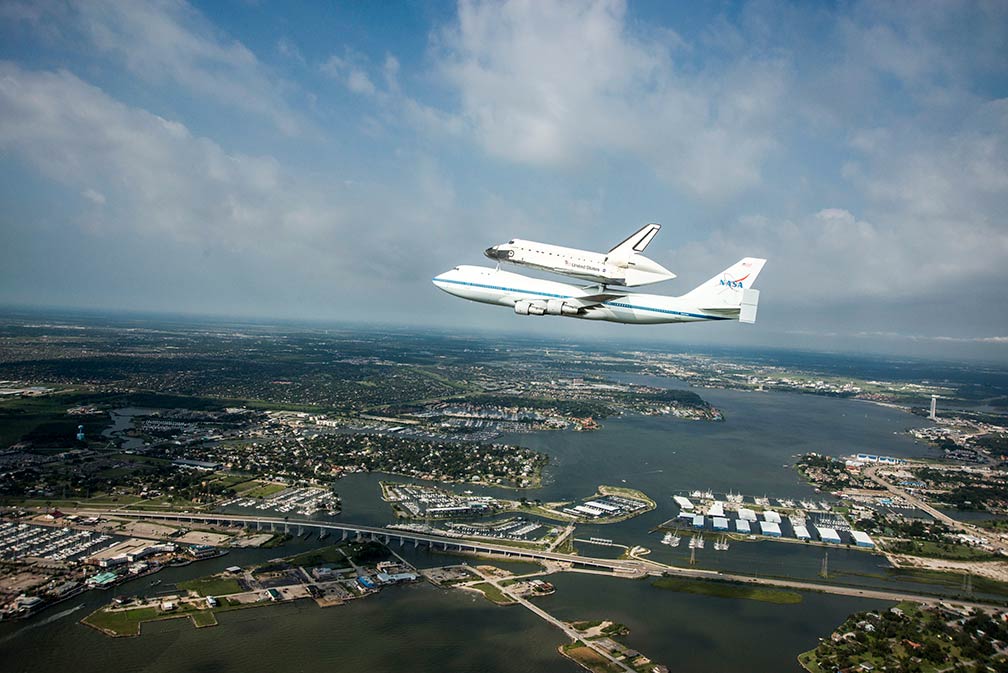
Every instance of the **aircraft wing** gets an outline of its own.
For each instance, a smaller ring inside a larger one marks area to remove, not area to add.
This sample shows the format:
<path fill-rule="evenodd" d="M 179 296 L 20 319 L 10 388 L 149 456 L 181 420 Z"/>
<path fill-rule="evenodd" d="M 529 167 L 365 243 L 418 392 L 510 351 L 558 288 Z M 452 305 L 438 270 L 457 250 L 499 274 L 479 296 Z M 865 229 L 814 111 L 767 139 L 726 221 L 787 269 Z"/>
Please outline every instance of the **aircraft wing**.
<path fill-rule="evenodd" d="M 589 308 L 611 300 L 620 298 L 626 296 L 626 293 L 610 292 L 600 292 L 602 293 L 590 294 L 565 300 L 566 302 L 577 306 L 581 308 Z"/>

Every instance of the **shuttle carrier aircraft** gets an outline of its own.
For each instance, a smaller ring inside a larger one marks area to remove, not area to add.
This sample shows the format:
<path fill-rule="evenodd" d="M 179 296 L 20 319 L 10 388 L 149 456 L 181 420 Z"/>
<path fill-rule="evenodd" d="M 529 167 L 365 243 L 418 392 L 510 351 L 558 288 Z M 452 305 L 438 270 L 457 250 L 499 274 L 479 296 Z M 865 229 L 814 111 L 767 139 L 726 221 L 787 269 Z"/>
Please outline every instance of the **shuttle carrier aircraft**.
<path fill-rule="evenodd" d="M 510 307 L 519 315 L 553 315 L 632 324 L 648 324 L 724 320 L 736 320 L 746 323 L 755 323 L 759 292 L 751 287 L 767 260 L 755 258 L 745 258 L 683 296 L 677 297 L 639 293 L 607 287 L 603 284 L 585 287 L 528 277 L 494 268 L 475 266 L 459 266 L 434 278 L 434 285 L 450 294 L 477 302 Z"/>

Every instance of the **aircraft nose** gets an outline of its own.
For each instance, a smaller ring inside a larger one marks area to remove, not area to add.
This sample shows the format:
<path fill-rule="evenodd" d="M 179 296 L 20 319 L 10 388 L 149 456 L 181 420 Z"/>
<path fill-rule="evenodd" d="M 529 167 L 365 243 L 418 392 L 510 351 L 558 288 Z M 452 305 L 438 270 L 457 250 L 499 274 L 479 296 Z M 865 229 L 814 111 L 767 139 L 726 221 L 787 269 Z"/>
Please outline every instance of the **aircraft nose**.
<path fill-rule="evenodd" d="M 487 258 L 498 260 L 506 258 L 506 253 L 502 251 L 497 246 L 493 246 L 486 249 L 484 253 Z"/>

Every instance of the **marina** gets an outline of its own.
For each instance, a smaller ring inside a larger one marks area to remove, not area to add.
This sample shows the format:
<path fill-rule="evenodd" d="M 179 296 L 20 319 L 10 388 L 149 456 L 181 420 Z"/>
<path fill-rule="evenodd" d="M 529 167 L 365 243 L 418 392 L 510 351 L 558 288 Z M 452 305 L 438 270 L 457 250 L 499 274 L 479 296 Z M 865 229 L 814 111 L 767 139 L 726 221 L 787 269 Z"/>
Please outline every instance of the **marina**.
<path fill-rule="evenodd" d="M 876 544 L 866 533 L 854 530 L 844 515 L 833 510 L 832 505 L 824 500 L 817 501 L 786 497 L 778 498 L 765 495 L 748 497 L 735 492 L 717 493 L 711 490 L 692 489 L 672 496 L 672 501 L 679 510 L 675 518 L 664 522 L 658 529 L 669 531 L 684 523 L 697 532 L 727 533 L 733 531 L 737 534 L 772 540 L 803 542 L 813 544 L 854 546 L 872 550 Z M 691 543 L 690 548 L 702 548 Z"/>

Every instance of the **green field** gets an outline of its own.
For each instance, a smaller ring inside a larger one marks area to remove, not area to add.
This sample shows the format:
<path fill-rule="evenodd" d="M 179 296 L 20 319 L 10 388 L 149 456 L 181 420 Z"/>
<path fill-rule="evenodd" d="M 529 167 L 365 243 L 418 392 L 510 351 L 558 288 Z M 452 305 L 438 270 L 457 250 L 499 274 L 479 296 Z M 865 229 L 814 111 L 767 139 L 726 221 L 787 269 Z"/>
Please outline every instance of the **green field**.
<path fill-rule="evenodd" d="M 217 625 L 218 623 L 214 612 L 208 609 L 189 613 L 191 619 L 196 627 L 200 628 Z"/>
<path fill-rule="evenodd" d="M 214 596 L 240 593 L 242 589 L 239 583 L 236 579 L 216 576 L 203 578 L 179 582 L 177 585 L 179 589 L 195 591 L 199 596 Z"/>
<path fill-rule="evenodd" d="M 664 577 L 652 582 L 652 586 L 662 589 L 725 598 L 747 599 L 779 604 L 796 604 L 802 602 L 802 594 L 792 591 L 718 581 L 710 581 L 686 579 L 674 577 Z"/>
<path fill-rule="evenodd" d="M 508 605 L 513 603 L 514 601 L 503 593 L 500 588 L 488 582 L 483 582 L 471 586 L 472 588 L 481 592 L 489 600 L 499 605 Z"/>
<path fill-rule="evenodd" d="M 197 609 L 191 606 L 183 605 L 176 612 L 164 613 L 154 607 L 144 607 L 122 610 L 99 609 L 81 620 L 83 623 L 99 629 L 113 636 L 135 636 L 140 635 L 141 625 L 146 622 L 167 620 L 188 617 L 196 628 L 210 627 L 218 624 L 214 610 L 206 609 Z"/>
<path fill-rule="evenodd" d="M 908 541 L 886 541 L 887 550 L 898 553 L 933 558 L 968 561 L 979 561 L 996 560 L 997 556 L 988 552 L 965 545 L 960 544 L 940 543 L 924 540 L 912 540 Z"/>
<path fill-rule="evenodd" d="M 115 611 L 101 609 L 84 618 L 82 622 L 119 636 L 134 635 L 139 635 L 141 622 L 165 618 L 155 607 Z"/>
<path fill-rule="evenodd" d="M 337 545 L 328 546 L 316 549 L 297 555 L 289 559 L 292 565 L 309 567 L 327 564 L 335 564 L 339 566 L 347 566 L 347 557 L 340 550 Z"/>
<path fill-rule="evenodd" d="M 270 482 L 260 482 L 258 486 L 254 486 L 249 489 L 239 493 L 240 496 L 246 498 L 265 498 L 280 492 L 287 488 L 287 484 Z"/>

